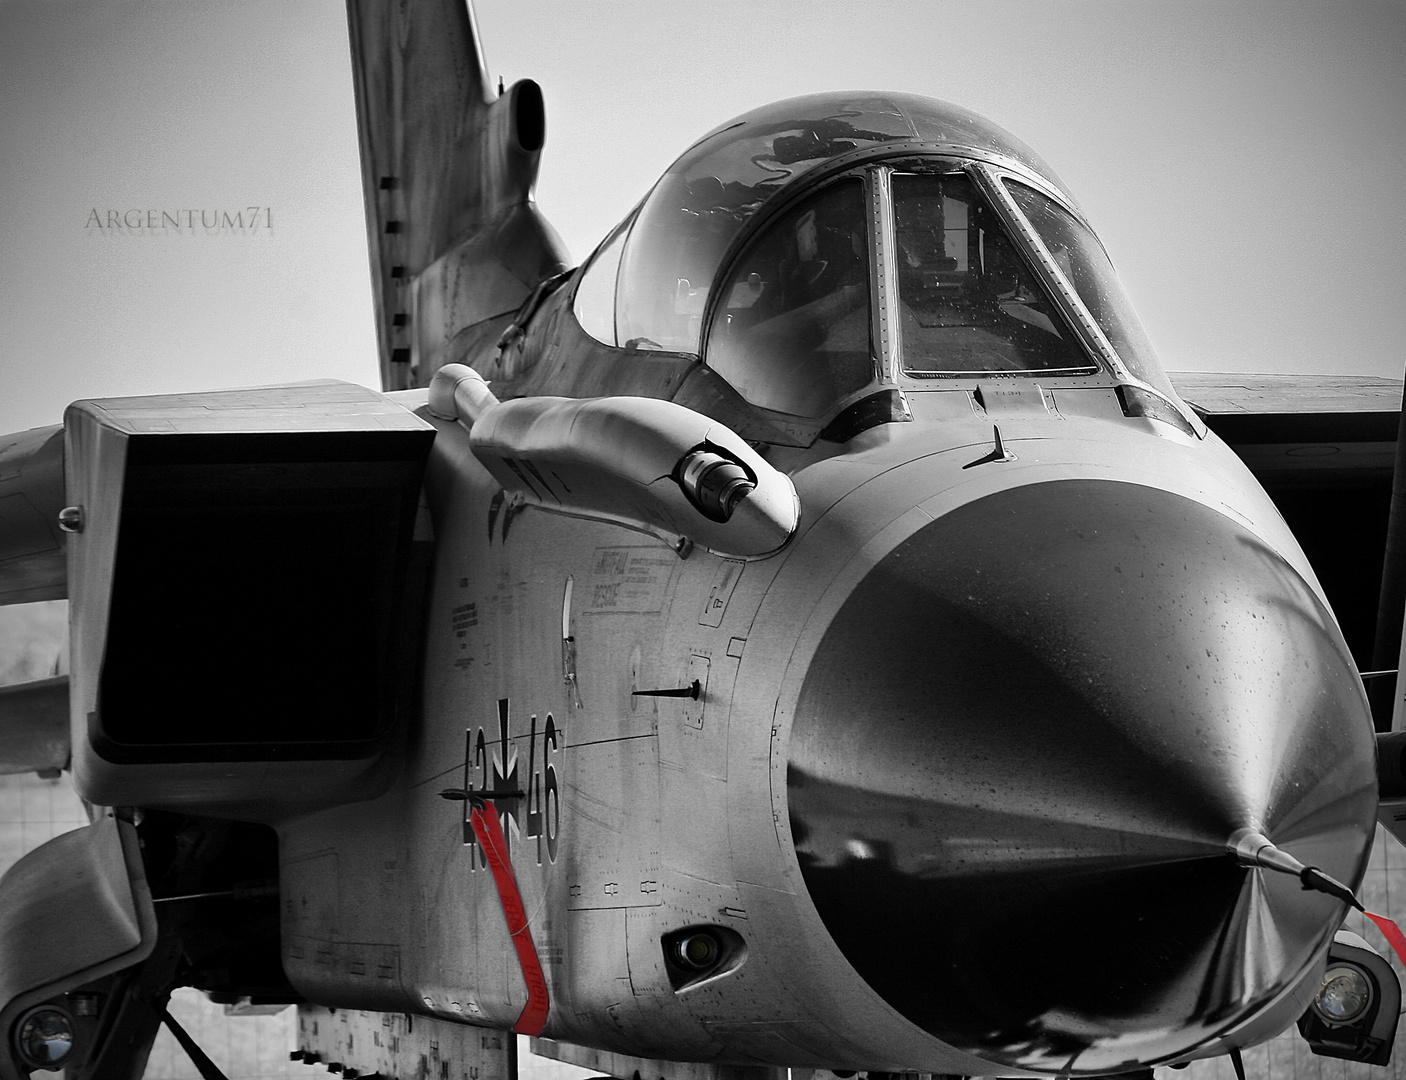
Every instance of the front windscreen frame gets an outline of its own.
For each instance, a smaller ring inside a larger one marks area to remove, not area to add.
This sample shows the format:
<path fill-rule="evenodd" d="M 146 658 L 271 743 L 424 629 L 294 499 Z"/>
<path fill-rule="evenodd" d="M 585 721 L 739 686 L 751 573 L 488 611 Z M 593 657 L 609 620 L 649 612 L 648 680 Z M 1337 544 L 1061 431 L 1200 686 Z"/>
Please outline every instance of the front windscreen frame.
<path fill-rule="evenodd" d="M 889 327 L 900 374 L 907 379 L 923 382 L 1014 377 L 1069 378 L 1097 376 L 1101 369 L 1096 352 L 1090 350 L 1022 246 L 1021 239 L 975 175 L 971 159 L 922 156 L 891 160 L 881 164 L 893 227 L 886 239 L 894 277 Z M 1000 284 L 1011 285 L 1010 295 L 996 293 Z"/>
<path fill-rule="evenodd" d="M 1168 402 L 1181 416 L 1198 438 L 1204 438 L 1207 431 L 1204 421 L 1180 398 L 1157 361 L 1155 376 L 1151 378 L 1125 361 L 1088 308 L 1035 227 L 1026 216 L 1007 185 L 1012 182 L 1029 189 L 1050 202 L 1090 238 L 1107 260 L 1101 240 L 1079 212 L 1069 205 L 1060 193 L 1026 173 L 978 161 L 970 166 L 970 172 L 1037 262 L 1040 275 L 1056 295 L 1068 318 L 1074 321 L 1087 346 L 1098 356 L 1102 364 L 1113 372 L 1119 383 L 1139 387 Z"/>

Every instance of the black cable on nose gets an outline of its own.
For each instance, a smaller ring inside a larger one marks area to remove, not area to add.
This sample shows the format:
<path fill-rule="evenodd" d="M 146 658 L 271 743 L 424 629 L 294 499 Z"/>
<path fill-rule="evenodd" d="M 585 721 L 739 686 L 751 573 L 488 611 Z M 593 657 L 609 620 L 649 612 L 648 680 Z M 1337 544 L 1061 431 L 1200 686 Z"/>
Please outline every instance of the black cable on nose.
<path fill-rule="evenodd" d="M 1232 835 L 1226 846 L 1242 865 L 1259 867 L 1289 874 L 1299 879 L 1304 889 L 1321 892 L 1342 901 L 1358 911 L 1366 911 L 1352 890 L 1317 867 L 1305 865 L 1288 853 L 1279 849 L 1263 834 L 1252 828 L 1243 828 Z"/>

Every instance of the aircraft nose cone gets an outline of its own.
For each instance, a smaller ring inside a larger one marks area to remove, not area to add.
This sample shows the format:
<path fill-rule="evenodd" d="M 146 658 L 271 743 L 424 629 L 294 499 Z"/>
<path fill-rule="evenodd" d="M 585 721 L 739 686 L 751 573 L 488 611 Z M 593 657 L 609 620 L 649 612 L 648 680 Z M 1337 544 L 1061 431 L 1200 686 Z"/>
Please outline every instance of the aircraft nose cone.
<path fill-rule="evenodd" d="M 844 603 L 807 668 L 793 724 L 787 786 L 792 833 L 806 886 L 828 931 L 857 972 L 901 1014 L 950 1045 L 1010 1066 L 1067 1073 L 1117 1072 L 1178 1054 L 1224 1030 L 1296 983 L 1341 920 L 1344 905 L 1285 876 L 1240 866 L 1225 847 L 1237 829 L 1254 828 L 1298 858 L 1352 885 L 1364 869 L 1376 805 L 1372 729 L 1355 669 L 1332 618 L 1294 569 L 1245 527 L 1204 505 L 1150 487 L 1071 479 L 1013 489 L 978 500 L 926 525 L 877 564 Z"/>

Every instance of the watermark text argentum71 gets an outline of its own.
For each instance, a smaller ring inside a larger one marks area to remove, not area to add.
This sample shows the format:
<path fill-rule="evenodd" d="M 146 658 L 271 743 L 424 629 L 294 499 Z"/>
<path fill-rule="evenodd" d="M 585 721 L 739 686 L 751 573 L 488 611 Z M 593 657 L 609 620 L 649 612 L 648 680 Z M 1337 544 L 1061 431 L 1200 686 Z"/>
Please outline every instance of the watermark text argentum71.
<path fill-rule="evenodd" d="M 236 210 L 187 208 L 175 209 L 132 208 L 124 209 L 90 207 L 85 229 L 118 232 L 171 232 L 196 233 L 203 231 L 209 233 L 236 230 L 248 233 L 272 229 L 272 207 L 251 205 Z"/>

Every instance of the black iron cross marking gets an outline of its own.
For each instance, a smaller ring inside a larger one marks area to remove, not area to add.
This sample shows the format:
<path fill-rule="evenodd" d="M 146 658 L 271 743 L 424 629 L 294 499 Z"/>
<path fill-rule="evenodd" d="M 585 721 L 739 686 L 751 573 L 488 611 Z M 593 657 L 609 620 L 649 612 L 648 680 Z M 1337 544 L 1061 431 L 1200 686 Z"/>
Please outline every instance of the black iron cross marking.
<path fill-rule="evenodd" d="M 524 794 L 520 783 L 517 756 L 510 734 L 510 699 L 498 699 L 498 740 L 490 755 L 487 733 L 483 727 L 476 732 L 466 728 L 466 742 L 464 790 L 493 802 L 501 823 L 510 858 L 514 831 L 521 834 Z M 463 842 L 467 845 L 476 845 L 471 819 L 471 803 L 464 801 Z M 488 782 L 488 786 L 476 786 L 474 779 Z M 507 825 L 510 817 L 517 828 L 511 831 Z"/>

